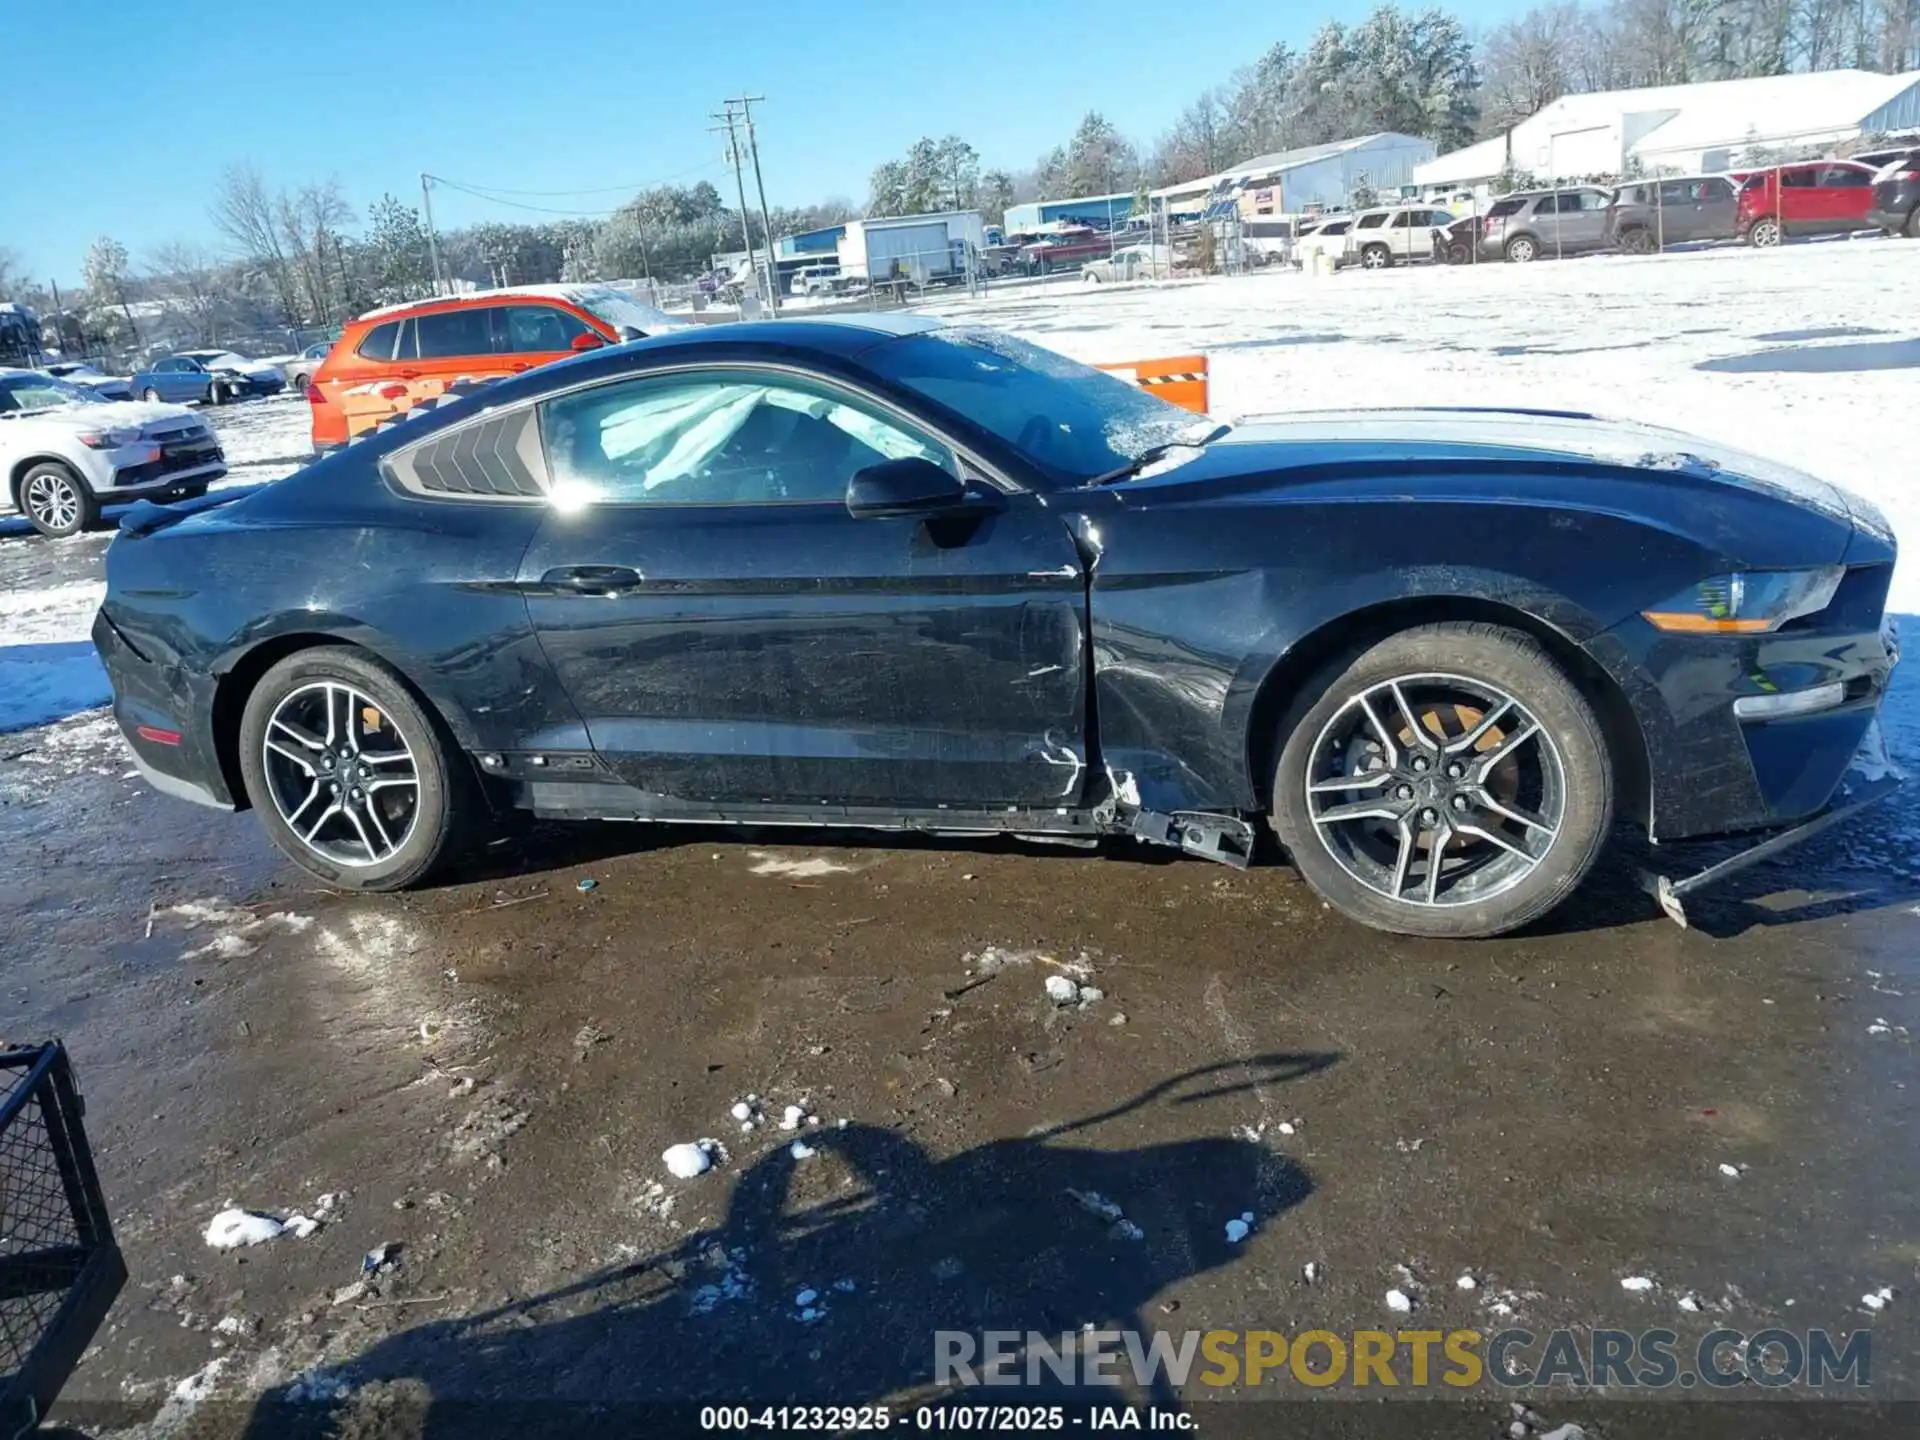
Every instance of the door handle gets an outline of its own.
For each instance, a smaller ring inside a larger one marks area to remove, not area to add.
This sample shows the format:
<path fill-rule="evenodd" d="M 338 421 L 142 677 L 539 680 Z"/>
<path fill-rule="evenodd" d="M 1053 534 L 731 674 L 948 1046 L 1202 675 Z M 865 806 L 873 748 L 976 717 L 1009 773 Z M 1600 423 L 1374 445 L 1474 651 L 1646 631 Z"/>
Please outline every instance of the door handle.
<path fill-rule="evenodd" d="M 403 369 L 397 372 L 400 377 L 404 379 L 411 379 L 418 378 L 420 372 L 415 369 Z"/>
<path fill-rule="evenodd" d="M 580 594 L 610 597 L 638 588 L 643 582 L 642 573 L 630 567 L 615 565 L 582 565 L 551 569 L 542 576 L 541 584 L 544 588 Z"/>
<path fill-rule="evenodd" d="M 522 372 L 530 368 L 529 362 L 512 362 L 509 366 L 510 371 L 517 373 Z"/>

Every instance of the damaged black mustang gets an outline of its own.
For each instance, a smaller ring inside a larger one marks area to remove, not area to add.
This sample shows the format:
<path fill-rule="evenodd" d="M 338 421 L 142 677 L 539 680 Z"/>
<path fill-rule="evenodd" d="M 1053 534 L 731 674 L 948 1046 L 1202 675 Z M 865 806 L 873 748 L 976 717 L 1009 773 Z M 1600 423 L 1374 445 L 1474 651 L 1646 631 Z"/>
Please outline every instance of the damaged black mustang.
<path fill-rule="evenodd" d="M 1264 817 L 1311 886 L 1356 921 L 1409 935 L 1490 936 L 1544 916 L 1579 886 L 1619 816 L 1660 842 L 1764 830 L 1742 857 L 1657 891 L 1677 919 L 1687 890 L 1867 803 L 1898 782 L 1861 768 L 1896 652 L 1883 616 L 1896 543 L 1872 506 L 1802 473 L 1675 434 L 1552 411 L 1399 410 L 1298 415 L 1230 426 L 1194 417 L 1127 383 L 1001 333 L 878 317 L 706 327 L 601 350 L 507 380 L 403 423 L 242 498 L 138 509 L 111 546 L 95 640 L 112 677 L 116 717 L 148 778 L 167 793 L 259 814 L 271 838 L 306 872 L 343 889 L 390 890 L 422 882 L 506 815 L 1012 834 L 1088 844 L 1119 834 L 1244 866 Z"/>

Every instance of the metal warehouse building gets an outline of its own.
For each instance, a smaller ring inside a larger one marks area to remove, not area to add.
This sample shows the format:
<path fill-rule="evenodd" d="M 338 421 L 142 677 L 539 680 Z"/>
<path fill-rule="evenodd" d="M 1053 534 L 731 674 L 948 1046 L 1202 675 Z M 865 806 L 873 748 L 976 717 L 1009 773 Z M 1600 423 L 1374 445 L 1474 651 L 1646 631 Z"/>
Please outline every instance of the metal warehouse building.
<path fill-rule="evenodd" d="M 1200 213 L 1212 203 L 1237 197 L 1244 216 L 1295 214 L 1314 206 L 1332 208 L 1345 205 L 1356 191 L 1370 190 L 1379 195 L 1392 195 L 1413 182 L 1415 168 L 1434 157 L 1435 147 L 1429 139 L 1389 131 L 1255 157 L 1216 174 L 1151 191 L 1155 204 L 1164 203 L 1169 214 Z"/>
<path fill-rule="evenodd" d="M 1050 201 L 1029 202 L 1010 206 L 1005 213 L 1002 228 L 1008 234 L 1036 232 L 1051 226 L 1088 224 L 1106 227 L 1125 221 L 1132 212 L 1135 196 L 1130 192 Z"/>
<path fill-rule="evenodd" d="M 1483 189 L 1508 166 L 1543 180 L 1620 175 L 1635 167 L 1674 173 L 1712 172 L 1738 166 L 1753 146 L 1775 154 L 1825 150 L 1874 134 L 1920 129 L 1920 72 L 1890 75 L 1852 69 L 1564 96 L 1504 134 L 1417 166 L 1415 182 L 1428 196 L 1454 190 Z"/>

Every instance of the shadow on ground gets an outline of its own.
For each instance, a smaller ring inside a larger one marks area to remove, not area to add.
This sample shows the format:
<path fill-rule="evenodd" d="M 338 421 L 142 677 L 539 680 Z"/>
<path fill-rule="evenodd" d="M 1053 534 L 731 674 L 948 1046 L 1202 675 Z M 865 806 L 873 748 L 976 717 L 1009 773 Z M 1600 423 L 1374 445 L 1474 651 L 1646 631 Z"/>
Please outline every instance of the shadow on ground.
<path fill-rule="evenodd" d="M 249 1437 L 394 1434 L 420 1437 L 578 1435 L 600 1425 L 657 1423 L 654 1433 L 681 1433 L 655 1405 L 712 1402 L 864 1404 L 934 1388 L 937 1332 L 1038 1331 L 1059 1343 L 1090 1325 L 1147 1331 L 1163 1316 L 1150 1304 L 1172 1285 L 1233 1264 L 1244 1250 L 1226 1237 L 1225 1221 L 1251 1211 L 1254 1232 L 1278 1224 L 1314 1190 L 1303 1168 L 1251 1141 L 1213 1136 L 1111 1151 L 1063 1142 L 1066 1136 L 1155 1104 L 1197 1107 L 1257 1087 L 1264 1091 L 1334 1065 L 1335 1053 L 1275 1053 L 1217 1063 L 1172 1078 L 1103 1112 L 1025 1137 L 992 1141 L 943 1160 L 888 1128 L 858 1125 L 806 1133 L 817 1155 L 797 1160 L 783 1143 L 739 1176 L 725 1219 L 675 1248 L 522 1301 L 396 1334 L 351 1364 L 352 1397 L 325 1404 L 302 1403 L 301 1382 L 263 1397 L 253 1415 Z M 1124 1398 L 1122 1391 L 1079 1388 L 1040 1367 L 1036 1384 L 971 1396 L 1024 1403 Z M 796 1208 L 796 1187 L 819 1194 L 837 1180 L 829 1198 Z M 1164 1385 L 1152 1398 L 1176 1402 Z"/>
<path fill-rule="evenodd" d="M 1920 367 L 1920 339 L 1833 345 L 1790 346 L 1699 361 L 1696 370 L 1720 373 L 1840 373 Z"/>

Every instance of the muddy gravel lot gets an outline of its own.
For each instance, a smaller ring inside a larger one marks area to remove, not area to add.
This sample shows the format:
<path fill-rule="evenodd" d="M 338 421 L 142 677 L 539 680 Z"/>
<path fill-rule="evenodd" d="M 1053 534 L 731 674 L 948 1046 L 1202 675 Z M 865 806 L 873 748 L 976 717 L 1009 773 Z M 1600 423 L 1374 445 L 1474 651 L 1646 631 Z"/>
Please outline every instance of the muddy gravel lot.
<path fill-rule="evenodd" d="M 404 898 L 351 899 L 315 892 L 272 857 L 254 823 L 165 801 L 131 777 L 105 720 L 86 717 L 10 739 L 0 773 L 6 1031 L 17 1040 L 64 1035 L 79 1065 L 102 1175 L 133 1278 L 65 1397 L 83 1429 L 209 1435 L 567 1433 L 647 1415 L 652 1399 L 875 1401 L 931 1396 L 934 1330 L 1510 1328 L 1871 1329 L 1873 1396 L 1915 1397 L 1914 944 L 1913 878 L 1870 847 L 1812 852 L 1827 893 L 1795 891 L 1793 870 L 1767 871 L 1719 899 L 1693 933 L 1652 917 L 1623 850 L 1552 930 L 1485 944 L 1422 943 L 1365 933 L 1334 917 L 1281 865 L 1242 873 L 1123 846 L 1095 855 L 1014 845 L 894 845 L 820 835 L 594 828 L 532 831 L 477 858 L 460 883 Z M 1287 1379 L 1174 1394 L 1213 1433 L 1296 1433 L 1306 1418 L 1371 1434 L 1384 1416 L 1345 1386 L 1297 1414 Z M 1629 1435 L 1682 1410 L 1623 1411 L 1565 1385 L 1522 1395 L 1545 1424 Z M 202 1233 L 226 1206 L 320 1219 L 312 1235 L 219 1252 Z M 1407 1433 L 1505 1434 L 1509 1398 L 1483 1384 Z M 709 1172 L 676 1180 L 662 1153 L 708 1141 Z M 1831 1403 L 1808 1433 L 1840 1433 Z"/>

